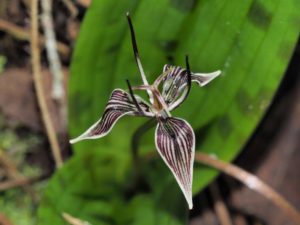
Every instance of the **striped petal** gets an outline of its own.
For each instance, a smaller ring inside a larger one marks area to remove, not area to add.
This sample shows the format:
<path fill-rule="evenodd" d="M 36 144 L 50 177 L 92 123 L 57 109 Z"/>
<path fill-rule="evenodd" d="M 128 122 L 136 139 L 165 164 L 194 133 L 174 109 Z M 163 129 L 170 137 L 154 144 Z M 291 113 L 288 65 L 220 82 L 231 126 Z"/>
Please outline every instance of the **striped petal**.
<path fill-rule="evenodd" d="M 108 134 L 111 130 L 114 125 L 122 116 L 129 115 L 146 116 L 151 117 L 154 115 L 150 111 L 149 107 L 139 96 L 135 96 L 136 101 L 134 101 L 128 93 L 120 89 L 115 89 L 112 93 L 106 107 L 102 117 L 86 131 L 78 137 L 69 141 L 72 144 L 85 139 L 93 139 L 100 138 Z M 138 104 L 138 108 L 136 104 Z"/>
<path fill-rule="evenodd" d="M 165 65 L 163 69 L 164 74 L 166 72 L 168 73 L 163 77 L 162 82 L 163 83 L 162 90 L 162 95 L 165 100 L 165 101 L 169 106 L 174 105 L 174 103 L 178 104 L 180 98 L 185 99 L 181 96 L 186 94 L 185 93 L 188 82 L 188 75 L 187 70 L 178 66 Z M 203 86 L 204 86 L 222 73 L 219 70 L 211 73 L 195 73 L 191 72 L 191 81 L 196 83 L 202 87 Z M 171 106 L 172 110 L 173 109 L 177 107 Z"/>
<path fill-rule="evenodd" d="M 186 86 L 188 79 L 187 73 L 186 69 L 176 66 L 165 65 L 163 71 L 164 72 L 168 72 L 164 77 L 162 81 L 162 95 L 165 101 L 168 105 L 170 105 L 180 97 Z"/>
<path fill-rule="evenodd" d="M 222 73 L 220 72 L 222 71 L 218 70 L 210 73 L 195 73 L 191 72 L 192 76 L 192 82 L 195 82 L 202 87 L 203 86 L 204 86 L 210 82 Z M 163 68 L 163 72 L 170 70 L 169 74 L 168 75 L 169 78 L 165 78 L 164 80 L 170 79 L 173 77 L 174 80 L 174 77 L 179 76 L 183 77 L 184 75 L 182 74 L 187 72 L 186 69 L 184 69 L 178 66 L 173 66 L 166 64 Z"/>
<path fill-rule="evenodd" d="M 193 168 L 195 149 L 195 136 L 193 130 L 189 124 L 184 120 L 177 118 L 169 117 L 165 119 L 159 117 L 159 119 L 155 134 L 155 139 L 156 147 L 159 153 L 169 168 L 172 172 L 184 195 L 188 203 L 190 210 L 193 206 L 192 199 L 192 188 Z"/>
<path fill-rule="evenodd" d="M 192 73 L 192 76 L 191 77 L 193 82 L 196 82 L 199 86 L 203 87 L 204 86 L 210 82 L 222 73 L 220 72 L 222 71 L 218 70 L 216 71 L 215 71 L 211 73 Z"/>

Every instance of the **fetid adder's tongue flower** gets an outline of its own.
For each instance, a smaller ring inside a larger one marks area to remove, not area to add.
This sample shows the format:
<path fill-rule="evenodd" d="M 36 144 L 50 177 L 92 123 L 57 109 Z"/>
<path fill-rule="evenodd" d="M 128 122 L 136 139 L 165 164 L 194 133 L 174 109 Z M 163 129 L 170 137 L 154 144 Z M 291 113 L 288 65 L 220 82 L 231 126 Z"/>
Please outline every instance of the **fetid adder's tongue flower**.
<path fill-rule="evenodd" d="M 86 139 L 91 139 L 100 138 L 108 134 L 116 122 L 125 115 L 151 117 L 157 119 L 157 126 L 155 132 L 155 141 L 156 147 L 161 157 L 172 172 L 184 195 L 191 210 L 193 206 L 192 199 L 192 188 L 193 168 L 195 148 L 195 135 L 192 128 L 187 121 L 179 118 L 172 117 L 170 112 L 179 106 L 188 96 L 192 82 L 196 82 L 199 86 L 203 86 L 207 84 L 221 73 L 220 71 L 204 74 L 191 72 L 189 67 L 188 58 L 186 55 L 186 69 L 177 66 L 165 65 L 163 69 L 163 73 L 150 86 L 147 80 L 140 60 L 137 47 L 133 28 L 129 14 L 127 14 L 131 35 L 135 58 L 143 81 L 143 85 L 132 87 L 127 79 L 128 88 L 128 92 L 120 89 L 116 89 L 112 92 L 102 117 L 86 131 L 78 137 L 70 141 L 71 144 Z M 147 91 L 149 98 L 149 103 L 133 93 L 134 90 L 143 90 Z"/>

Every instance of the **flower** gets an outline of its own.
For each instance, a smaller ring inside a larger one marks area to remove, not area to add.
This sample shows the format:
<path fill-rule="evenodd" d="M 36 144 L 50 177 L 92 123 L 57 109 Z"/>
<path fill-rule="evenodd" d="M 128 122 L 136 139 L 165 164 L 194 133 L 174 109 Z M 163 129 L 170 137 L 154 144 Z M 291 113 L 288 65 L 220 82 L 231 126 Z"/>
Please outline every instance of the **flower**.
<path fill-rule="evenodd" d="M 74 139 L 70 140 L 70 144 L 86 139 L 91 139 L 100 138 L 108 134 L 116 122 L 122 117 L 126 115 L 156 118 L 157 122 L 155 133 L 155 145 L 160 155 L 173 174 L 185 197 L 188 203 L 189 209 L 193 208 L 192 197 L 192 188 L 193 168 L 195 149 L 195 134 L 190 124 L 184 119 L 173 117 L 170 112 L 182 104 L 189 94 L 192 82 L 196 82 L 201 87 L 207 84 L 222 73 L 219 70 L 211 73 L 194 73 L 190 71 L 188 59 L 186 55 L 186 68 L 182 68 L 178 66 L 165 65 L 163 69 L 163 73 L 156 79 L 152 85 L 148 84 L 139 56 L 133 28 L 129 14 L 127 12 L 127 16 L 130 28 L 133 48 L 136 61 L 143 81 L 143 85 L 132 87 L 127 79 L 128 92 L 121 89 L 116 89 L 112 92 L 102 117 L 80 136 Z M 146 101 L 139 96 L 133 93 L 134 90 L 144 90 L 148 92 L 149 102 Z"/>

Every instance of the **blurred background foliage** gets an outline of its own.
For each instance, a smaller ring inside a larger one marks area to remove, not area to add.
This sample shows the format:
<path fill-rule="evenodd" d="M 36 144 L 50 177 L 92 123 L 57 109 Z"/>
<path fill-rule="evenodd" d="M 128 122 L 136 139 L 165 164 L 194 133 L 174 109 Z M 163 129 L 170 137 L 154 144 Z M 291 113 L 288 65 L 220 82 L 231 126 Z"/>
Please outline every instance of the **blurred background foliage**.
<path fill-rule="evenodd" d="M 6 58 L 4 56 L 0 55 L 0 76 L 2 72 L 3 72 L 6 61 Z"/>
<path fill-rule="evenodd" d="M 125 15 L 127 11 L 131 13 L 144 68 L 150 82 L 154 80 L 162 71 L 163 65 L 167 63 L 184 66 L 184 57 L 188 52 L 192 71 L 199 72 L 210 72 L 218 69 L 222 70 L 222 75 L 208 86 L 200 89 L 193 87 L 188 100 L 173 114 L 189 120 L 196 133 L 197 150 L 205 152 L 227 161 L 234 159 L 248 140 L 270 103 L 288 64 L 299 34 L 299 16 L 300 0 L 247 0 L 243 1 L 209 0 L 195 1 L 159 0 L 125 1 L 94 0 L 83 21 L 72 59 L 69 86 L 69 131 L 71 137 L 75 137 L 100 118 L 112 90 L 116 88 L 126 88 L 125 79 L 130 79 L 133 86 L 142 83 L 134 61 L 129 32 Z M 146 119 L 126 117 L 121 119 L 109 135 L 101 139 L 82 142 L 73 146 L 75 154 L 51 179 L 47 187 L 39 212 L 39 224 L 66 224 L 61 215 L 64 211 L 93 224 L 186 224 L 188 213 L 184 200 L 174 180 L 163 164 L 161 159 L 143 159 L 140 173 L 144 179 L 137 184 L 135 182 L 130 153 L 130 142 L 133 133 Z M 217 175 L 217 171 L 195 164 L 193 192 L 198 194 Z M 141 139 L 140 151 L 142 155 L 155 151 L 154 140 L 154 128 Z"/>

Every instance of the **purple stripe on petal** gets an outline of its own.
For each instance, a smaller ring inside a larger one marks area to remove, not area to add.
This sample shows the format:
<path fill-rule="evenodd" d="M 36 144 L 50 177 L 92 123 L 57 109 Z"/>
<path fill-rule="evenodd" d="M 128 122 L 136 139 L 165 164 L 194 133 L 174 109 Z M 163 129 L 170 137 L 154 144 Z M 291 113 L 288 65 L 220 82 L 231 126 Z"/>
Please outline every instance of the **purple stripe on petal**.
<path fill-rule="evenodd" d="M 185 99 L 189 91 L 187 87 L 188 83 L 188 78 L 189 78 L 187 70 L 178 66 L 165 65 L 162 71 L 167 73 L 162 80 L 162 90 L 161 92 L 165 102 L 169 106 L 169 110 L 171 111 L 178 107 Z M 204 86 L 210 82 L 222 73 L 219 70 L 211 73 L 191 73 L 191 81 L 197 83 L 200 87 Z"/>
<path fill-rule="evenodd" d="M 165 101 L 168 105 L 172 104 L 182 93 L 183 89 L 179 87 L 184 87 L 187 82 L 187 74 L 186 70 L 178 66 L 165 65 L 163 69 L 163 72 L 167 72 L 162 81 L 162 95 Z"/>
<path fill-rule="evenodd" d="M 128 93 L 120 89 L 115 89 L 112 93 L 106 107 L 102 117 L 86 131 L 78 137 L 69 141 L 72 144 L 85 139 L 91 139 L 100 138 L 108 134 L 117 121 L 124 115 L 136 115 L 147 116 L 151 115 L 149 108 L 146 103 L 142 102 L 141 98 L 136 96 L 138 103 L 142 112 L 139 111 Z"/>
<path fill-rule="evenodd" d="M 195 136 L 193 131 L 191 127 L 185 120 L 177 118 L 168 117 L 167 119 L 159 118 L 159 123 L 156 128 L 155 137 L 156 148 L 163 159 L 172 172 L 176 179 L 188 203 L 190 210 L 193 206 L 192 199 L 192 186 L 193 168 L 195 149 Z"/>

